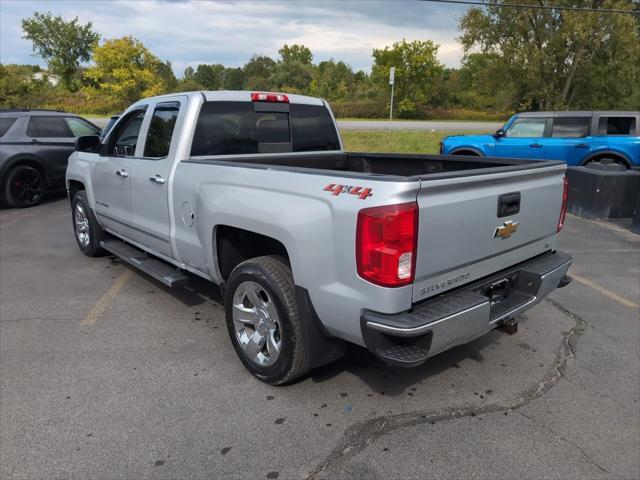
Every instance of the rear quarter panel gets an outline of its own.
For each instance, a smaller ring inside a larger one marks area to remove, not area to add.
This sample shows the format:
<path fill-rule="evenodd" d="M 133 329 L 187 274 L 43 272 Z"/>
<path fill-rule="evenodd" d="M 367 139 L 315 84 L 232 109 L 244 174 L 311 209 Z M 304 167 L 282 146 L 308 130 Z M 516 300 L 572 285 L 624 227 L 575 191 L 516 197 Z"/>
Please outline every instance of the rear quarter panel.
<path fill-rule="evenodd" d="M 176 247 L 181 261 L 195 267 L 206 257 L 207 273 L 219 283 L 223 281 L 220 274 L 216 256 L 215 231 L 217 226 L 228 225 L 271 237 L 281 242 L 287 250 L 296 284 L 307 289 L 318 314 L 326 328 L 335 335 L 362 345 L 359 320 L 362 307 L 392 313 L 411 308 L 412 286 L 391 289 L 379 287 L 361 279 L 356 273 L 355 244 L 357 214 L 360 209 L 378 205 L 415 201 L 420 182 L 416 180 L 403 182 L 350 179 L 330 172 L 317 174 L 286 171 L 272 168 L 181 162 L 176 171 L 174 181 L 174 214 L 176 218 Z M 364 200 L 349 194 L 334 195 L 323 189 L 331 183 L 372 188 L 372 196 Z M 191 228 L 181 219 L 185 203 L 194 210 L 195 222 Z"/>
<path fill-rule="evenodd" d="M 628 160 L 630 164 L 636 166 L 640 165 L 640 137 L 622 136 L 594 136 L 592 139 L 592 148 L 587 160 L 595 156 L 607 153 L 616 153 L 622 156 Z"/>

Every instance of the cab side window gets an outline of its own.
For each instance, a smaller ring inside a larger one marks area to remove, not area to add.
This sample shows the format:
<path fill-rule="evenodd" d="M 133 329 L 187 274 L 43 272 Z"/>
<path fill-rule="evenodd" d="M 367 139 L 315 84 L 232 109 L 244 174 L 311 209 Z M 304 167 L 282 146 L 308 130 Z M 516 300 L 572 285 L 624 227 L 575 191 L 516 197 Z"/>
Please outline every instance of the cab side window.
<path fill-rule="evenodd" d="M 128 114 L 115 126 L 115 130 L 110 137 L 111 139 L 108 146 L 108 155 L 117 156 L 134 156 L 141 127 L 145 116 L 146 108 L 134 110 Z"/>
<path fill-rule="evenodd" d="M 591 121 L 591 117 L 556 117 L 553 122 L 552 137 L 561 138 L 583 138 L 589 136 L 589 126 Z"/>
<path fill-rule="evenodd" d="M 29 119 L 29 123 L 27 129 L 27 136 L 34 138 L 38 137 L 59 138 L 72 137 L 72 133 L 60 117 L 51 115 L 53 116 L 33 116 Z"/>
<path fill-rule="evenodd" d="M 180 107 L 180 102 L 164 102 L 156 105 L 149 127 L 144 150 L 144 157 L 159 158 L 168 156 L 175 124 L 177 119 Z"/>
<path fill-rule="evenodd" d="M 607 135 L 628 136 L 633 135 L 636 130 L 636 119 L 632 117 L 601 116 L 599 120 L 598 129 L 598 135 Z"/>
<path fill-rule="evenodd" d="M 16 117 L 2 117 L 4 118 L 0 118 L 0 137 L 4 136 L 8 131 L 17 119 Z"/>
<path fill-rule="evenodd" d="M 547 118 L 517 118 L 509 127 L 506 133 L 506 137 L 521 137 L 530 138 L 543 137 L 546 128 Z"/>

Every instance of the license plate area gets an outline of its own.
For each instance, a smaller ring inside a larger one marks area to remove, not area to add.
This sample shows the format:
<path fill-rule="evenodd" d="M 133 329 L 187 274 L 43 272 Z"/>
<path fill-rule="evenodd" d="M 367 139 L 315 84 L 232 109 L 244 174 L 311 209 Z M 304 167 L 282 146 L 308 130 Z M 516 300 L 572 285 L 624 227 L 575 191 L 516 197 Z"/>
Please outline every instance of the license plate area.
<path fill-rule="evenodd" d="M 518 271 L 507 276 L 482 286 L 479 290 L 480 293 L 488 298 L 489 298 L 491 306 L 501 303 L 508 298 L 517 284 L 519 273 Z"/>

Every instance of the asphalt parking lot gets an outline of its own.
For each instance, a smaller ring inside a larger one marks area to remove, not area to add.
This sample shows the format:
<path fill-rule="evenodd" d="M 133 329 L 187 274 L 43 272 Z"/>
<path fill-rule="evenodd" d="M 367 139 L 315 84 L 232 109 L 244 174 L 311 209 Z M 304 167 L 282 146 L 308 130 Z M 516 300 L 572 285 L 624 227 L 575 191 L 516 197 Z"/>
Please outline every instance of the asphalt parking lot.
<path fill-rule="evenodd" d="M 409 370 L 388 367 L 356 347 L 343 359 L 288 387 L 273 387 L 260 383 L 244 370 L 229 341 L 216 289 L 194 279 L 191 287 L 173 292 L 110 257 L 91 259 L 82 255 L 75 244 L 67 200 L 60 195 L 33 209 L 0 211 L 0 473 L 1 479 L 226 478 L 640 478 L 640 238 L 612 224 L 569 217 L 561 238 L 561 249 L 574 255 L 573 283 L 522 316 L 516 336 L 496 331 L 481 339 L 435 357 L 421 367 Z"/>

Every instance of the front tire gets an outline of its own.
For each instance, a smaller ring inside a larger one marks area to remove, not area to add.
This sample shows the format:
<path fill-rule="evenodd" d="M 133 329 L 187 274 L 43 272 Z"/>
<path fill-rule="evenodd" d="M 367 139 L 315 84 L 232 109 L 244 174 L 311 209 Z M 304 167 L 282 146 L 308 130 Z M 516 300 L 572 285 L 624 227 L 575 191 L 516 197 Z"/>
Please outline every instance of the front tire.
<path fill-rule="evenodd" d="M 298 314 L 293 277 L 291 271 L 282 258 L 274 256 L 264 256 L 247 260 L 238 265 L 232 272 L 226 285 L 224 302 L 228 330 L 236 353 L 246 368 L 255 376 L 268 384 L 279 385 L 293 381 L 308 371 L 302 335 L 301 321 Z"/>
<path fill-rule="evenodd" d="M 15 208 L 25 208 L 37 205 L 43 198 L 45 187 L 45 181 L 43 176 L 40 171 L 33 167 L 28 165 L 18 165 L 10 170 L 6 176 L 4 192 L 4 197 L 8 206 Z"/>
<path fill-rule="evenodd" d="M 90 257 L 102 256 L 106 253 L 99 243 L 107 236 L 100 226 L 92 210 L 90 209 L 85 190 L 80 190 L 74 196 L 72 202 L 72 219 L 76 241 L 81 251 L 86 255 Z"/>

